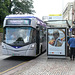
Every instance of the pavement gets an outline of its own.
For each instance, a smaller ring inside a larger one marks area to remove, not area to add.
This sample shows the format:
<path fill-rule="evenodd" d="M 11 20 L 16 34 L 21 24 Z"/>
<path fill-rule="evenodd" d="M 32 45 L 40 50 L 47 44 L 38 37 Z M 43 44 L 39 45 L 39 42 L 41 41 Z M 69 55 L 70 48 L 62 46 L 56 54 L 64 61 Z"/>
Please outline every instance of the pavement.
<path fill-rule="evenodd" d="M 1 46 L 1 41 L 0 44 Z"/>
<path fill-rule="evenodd" d="M 30 61 L 26 62 L 24 62 L 24 64 L 14 69 L 9 71 L 10 72 L 6 72 L 6 73 L 2 75 L 75 75 L 75 61 L 71 61 L 69 57 L 67 57 L 64 59 L 60 58 L 62 59 L 49 59 L 48 60 L 47 55 L 45 52 L 44 54 Z"/>
<path fill-rule="evenodd" d="M 0 41 L 0 56 L 2 55 L 2 51 L 1 50 L 2 50 L 2 46 Z"/>

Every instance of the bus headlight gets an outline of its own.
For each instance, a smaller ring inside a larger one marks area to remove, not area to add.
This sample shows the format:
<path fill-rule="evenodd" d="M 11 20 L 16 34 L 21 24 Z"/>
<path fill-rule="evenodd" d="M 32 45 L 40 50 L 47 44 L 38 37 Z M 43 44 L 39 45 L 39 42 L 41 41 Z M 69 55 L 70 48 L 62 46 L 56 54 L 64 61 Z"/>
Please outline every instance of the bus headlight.
<path fill-rule="evenodd" d="M 33 44 L 30 46 L 33 48 L 36 46 Z"/>
<path fill-rule="evenodd" d="M 4 46 L 6 45 L 2 46 L 3 49 L 7 48 Z"/>
<path fill-rule="evenodd" d="M 2 43 L 2 48 L 5 49 L 6 48 L 5 44 Z"/>

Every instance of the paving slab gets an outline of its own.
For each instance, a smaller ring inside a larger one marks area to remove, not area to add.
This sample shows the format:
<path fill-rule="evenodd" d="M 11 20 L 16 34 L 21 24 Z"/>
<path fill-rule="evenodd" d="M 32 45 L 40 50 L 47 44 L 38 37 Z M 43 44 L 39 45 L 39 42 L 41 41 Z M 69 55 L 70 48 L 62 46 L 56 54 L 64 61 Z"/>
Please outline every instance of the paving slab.
<path fill-rule="evenodd" d="M 45 52 L 44 54 L 40 56 L 35 59 L 28 62 L 19 67 L 4 74 L 2 75 L 75 75 L 75 61 L 70 61 L 70 58 L 68 57 L 65 59 L 47 59 L 47 56 Z"/>

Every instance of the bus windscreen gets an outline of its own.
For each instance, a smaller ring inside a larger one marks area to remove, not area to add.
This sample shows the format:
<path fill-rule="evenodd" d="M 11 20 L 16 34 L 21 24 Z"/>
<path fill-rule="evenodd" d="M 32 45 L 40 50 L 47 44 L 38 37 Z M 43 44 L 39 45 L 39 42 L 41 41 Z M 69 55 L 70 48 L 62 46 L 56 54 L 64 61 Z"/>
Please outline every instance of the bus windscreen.
<path fill-rule="evenodd" d="M 27 44 L 28 43 L 34 43 L 36 40 L 36 30 L 30 27 L 7 27 L 6 29 L 5 27 L 4 36 L 4 42 L 11 45 L 17 46 L 21 45 L 22 46 Z"/>

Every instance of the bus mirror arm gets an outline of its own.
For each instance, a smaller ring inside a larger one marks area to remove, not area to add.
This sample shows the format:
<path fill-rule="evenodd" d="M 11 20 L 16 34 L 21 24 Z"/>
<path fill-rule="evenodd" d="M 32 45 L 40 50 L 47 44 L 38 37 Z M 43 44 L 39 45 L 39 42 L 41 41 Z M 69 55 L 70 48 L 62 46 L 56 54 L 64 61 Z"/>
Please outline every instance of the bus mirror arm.
<path fill-rule="evenodd" d="M 39 30 L 39 26 L 36 26 L 36 29 Z"/>
<path fill-rule="evenodd" d="M 42 36 L 42 40 L 44 37 L 45 36 Z"/>

